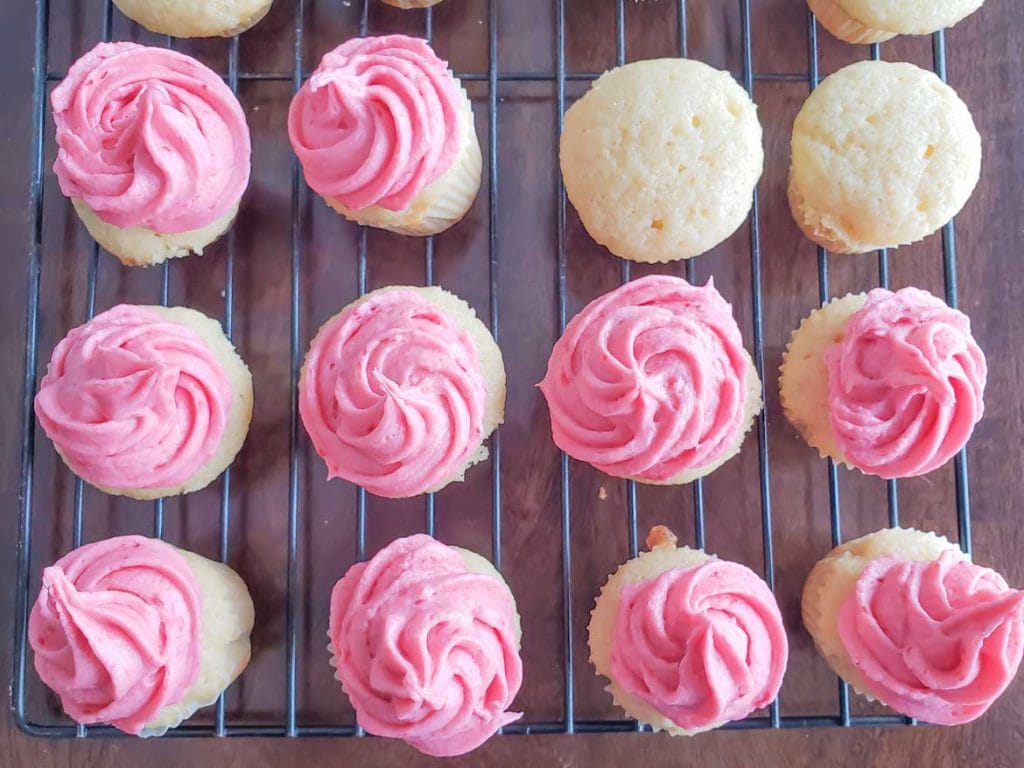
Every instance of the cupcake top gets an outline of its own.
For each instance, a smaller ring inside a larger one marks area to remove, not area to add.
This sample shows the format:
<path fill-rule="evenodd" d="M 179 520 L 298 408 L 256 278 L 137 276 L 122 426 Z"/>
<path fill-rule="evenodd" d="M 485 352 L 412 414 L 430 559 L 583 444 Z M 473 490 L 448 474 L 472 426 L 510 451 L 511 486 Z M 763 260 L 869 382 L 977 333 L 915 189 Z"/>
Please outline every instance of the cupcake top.
<path fill-rule="evenodd" d="M 75 62 L 51 96 L 58 148 L 54 170 L 64 195 L 83 201 L 104 222 L 123 228 L 142 226 L 161 233 L 179 233 L 199 229 L 227 215 L 239 200 L 248 183 L 250 171 L 250 137 L 245 117 L 237 98 L 218 75 L 194 59 L 175 51 L 126 43 L 101 43 Z"/>
<path fill-rule="evenodd" d="M 929 34 L 935 31 L 955 24 L 982 6 L 984 0 L 930 0 L 926 3 L 919 0 L 832 0 L 844 11 L 861 23 L 871 28 L 903 34 Z"/>
<path fill-rule="evenodd" d="M 136 736 L 166 706 L 178 702 L 195 681 L 199 672 L 201 595 L 194 575 L 177 549 L 161 541 L 137 536 L 123 536 L 88 544 L 71 552 L 43 571 L 42 589 L 29 618 L 28 637 L 35 654 L 35 667 L 41 679 L 60 696 L 64 711 L 80 724 L 107 723 Z"/>
<path fill-rule="evenodd" d="M 985 357 L 972 337 L 969 318 L 928 293 L 912 287 L 893 292 L 883 289 L 871 290 L 863 307 L 849 318 L 842 339 L 825 350 L 824 360 L 828 375 L 829 418 L 836 442 L 846 461 L 865 472 L 887 478 L 922 475 L 948 462 L 966 443 L 983 413 L 983 395 L 987 372 Z"/>
<path fill-rule="evenodd" d="M 397 212 L 407 208 L 420 191 L 443 174 L 452 165 L 462 142 L 459 115 L 466 98 L 445 63 L 424 40 L 400 35 L 351 39 L 323 56 L 318 68 L 295 96 L 288 112 L 288 134 L 311 188 L 324 197 L 335 199 L 354 212 L 373 205 Z"/>
<path fill-rule="evenodd" d="M 972 721 L 985 712 L 1015 676 L 1024 652 L 1024 592 L 1011 589 L 997 572 L 975 565 L 954 550 L 946 550 L 935 561 L 923 562 L 889 556 L 871 561 L 857 580 L 853 591 L 840 606 L 838 632 L 847 653 L 862 677 L 868 693 L 902 713 L 934 724 L 954 725 Z"/>
<path fill-rule="evenodd" d="M 325 459 L 330 478 L 342 477 L 377 495 L 396 498 L 417 495 L 441 484 L 466 464 L 483 439 L 487 388 L 477 349 L 470 335 L 438 306 L 413 289 L 400 287 L 373 292 L 329 320 L 319 331 L 307 355 L 299 392 L 300 415 L 318 454 Z"/>
<path fill-rule="evenodd" d="M 765 582 L 742 564 L 712 559 L 698 566 L 672 568 L 651 579 L 624 585 L 615 622 L 610 659 L 614 681 L 624 690 L 641 698 L 658 712 L 686 731 L 700 730 L 743 718 L 772 701 L 779 691 L 788 659 L 788 642 L 777 603 Z"/>
<path fill-rule="evenodd" d="M 428 755 L 443 756 L 463 755 L 481 744 L 502 726 L 518 719 L 522 714 L 507 711 L 522 681 L 522 666 L 518 651 L 516 607 L 510 591 L 497 577 L 469 571 L 458 552 L 423 534 L 393 541 L 368 562 L 353 565 L 334 588 L 331 599 L 329 638 L 338 677 L 356 710 L 358 721 L 369 733 L 401 739 Z"/>
<path fill-rule="evenodd" d="M 711 464 L 728 450 L 742 428 L 747 395 L 746 383 L 749 361 L 731 308 L 711 282 L 698 288 L 677 277 L 651 276 L 632 281 L 590 303 L 572 319 L 553 350 L 541 389 L 549 405 L 554 441 L 564 451 L 610 475 L 664 483 L 686 471 Z"/>
<path fill-rule="evenodd" d="M 101 488 L 122 489 L 167 488 L 187 482 L 214 454 L 224 435 L 233 392 L 225 370 L 202 338 L 188 326 L 168 320 L 154 308 L 120 304 L 73 330 L 56 346 L 34 402 L 38 421 L 70 467 L 86 481 Z"/>

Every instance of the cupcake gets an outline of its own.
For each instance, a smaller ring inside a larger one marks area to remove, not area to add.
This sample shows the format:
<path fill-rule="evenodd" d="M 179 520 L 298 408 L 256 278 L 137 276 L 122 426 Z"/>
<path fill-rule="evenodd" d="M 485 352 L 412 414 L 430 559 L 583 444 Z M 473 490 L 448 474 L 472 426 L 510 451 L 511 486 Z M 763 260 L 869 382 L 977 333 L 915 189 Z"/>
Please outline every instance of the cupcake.
<path fill-rule="evenodd" d="M 938 230 L 960 211 L 971 195 L 980 176 L 982 143 L 969 111 L 957 94 L 934 74 L 907 63 L 864 61 L 845 67 L 824 80 L 810 95 L 798 114 L 793 128 L 788 196 L 793 218 L 809 239 L 828 250 L 844 253 L 859 253 L 915 243 Z"/>
<path fill-rule="evenodd" d="M 905 288 L 895 292 L 883 289 L 833 300 L 807 317 L 793 334 L 783 358 L 780 382 L 782 410 L 804 439 L 822 455 L 868 474 L 888 479 L 923 475 L 943 465 L 965 446 L 982 414 L 987 369 L 984 355 L 972 337 L 969 318 L 921 289 Z"/>
<path fill-rule="evenodd" d="M 483 442 L 503 420 L 506 380 L 501 352 L 488 330 L 465 301 L 437 287 L 392 286 L 373 291 L 343 309 L 320 328 L 307 353 L 299 386 L 299 411 L 317 453 L 326 461 L 329 479 L 341 477 L 377 495 L 396 499 L 439 490 L 453 481 L 461 481 L 467 469 L 488 456 Z"/>
<path fill-rule="evenodd" d="M 742 341 L 731 307 L 714 287 L 712 280 L 698 288 L 677 277 L 651 276 L 631 281 L 591 302 L 571 320 L 551 353 L 545 377 L 539 386 L 548 403 L 554 441 L 567 454 L 613 476 L 659 485 L 688 483 L 713 471 L 739 452 L 745 435 L 761 409 L 760 380 Z"/>
<path fill-rule="evenodd" d="M 836 37 L 847 42 L 865 44 L 883 42 L 901 34 L 918 35 L 928 35 L 944 28 L 953 26 L 980 8 L 985 0 L 932 0 L 924 4 L 917 0 L 808 0 L 809 7 L 824 27 Z"/>
<path fill-rule="evenodd" d="M 253 603 L 242 579 L 229 567 L 154 539 L 131 535 L 102 540 L 77 548 L 43 571 L 42 588 L 29 617 L 28 636 L 34 655 L 35 669 L 45 684 L 59 695 L 64 712 L 80 724 L 109 724 L 126 733 L 142 736 L 158 736 L 214 702 L 247 665 L 250 657 L 249 637 L 254 621 Z"/>
<path fill-rule="evenodd" d="M 1024 592 L 1011 589 L 999 573 L 977 565 L 944 537 L 911 529 L 884 529 L 838 546 L 812 569 L 803 591 L 802 610 L 804 624 L 827 663 L 858 692 L 905 715 L 940 725 L 958 725 L 978 718 L 1002 694 L 1017 672 L 1024 650 Z"/>
<path fill-rule="evenodd" d="M 638 262 L 667 262 L 690 258 L 712 249 L 732 234 L 746 219 L 763 165 L 762 132 L 753 102 L 730 74 L 689 59 L 663 59 L 637 62 L 611 70 L 596 80 L 590 90 L 566 112 L 560 147 L 560 164 L 566 192 L 590 236 L 617 256 Z"/>
<path fill-rule="evenodd" d="M 703 551 L 676 547 L 676 538 L 665 526 L 654 526 L 646 541 L 649 550 L 620 566 L 601 589 L 588 628 L 591 659 L 598 673 L 611 681 L 607 689 L 629 717 L 674 735 L 694 735 L 745 717 L 776 699 L 788 661 L 788 641 L 776 600 L 766 583 L 746 566 L 707 555 Z"/>
<path fill-rule="evenodd" d="M 329 632 L 331 663 L 356 712 L 358 723 L 370 734 L 401 739 L 426 755 L 444 757 L 464 754 L 478 747 L 503 726 L 520 718 L 522 713 L 507 712 L 522 683 L 522 664 L 519 654 L 521 631 L 515 600 L 504 580 L 487 559 L 470 551 L 444 545 L 423 534 L 395 540 L 367 562 L 354 564 L 336 584 L 331 595 Z"/>
<path fill-rule="evenodd" d="M 425 40 L 399 35 L 351 39 L 328 53 L 291 103 L 288 118 L 288 133 L 309 184 L 332 208 L 354 222 L 407 235 L 432 235 L 448 229 L 466 214 L 479 191 L 482 161 L 470 100 L 459 82 Z"/>
<path fill-rule="evenodd" d="M 55 349 L 34 401 L 38 421 L 69 468 L 87 482 L 110 494 L 150 499 L 196 491 L 211 483 L 232 461 L 244 442 L 252 415 L 252 376 L 217 322 L 190 308 L 120 305 L 71 330 Z"/>
<path fill-rule="evenodd" d="M 250 175 L 250 137 L 244 113 L 236 97 L 218 75 L 194 59 L 174 51 L 125 43 L 101 43 L 73 64 L 66 77 L 51 94 L 58 150 L 54 168 L 62 193 L 70 199 L 93 239 L 126 265 L 150 265 L 201 251 L 230 228 Z"/>
<path fill-rule="evenodd" d="M 383 0 L 381 1 L 387 4 L 402 9 L 425 8 L 439 4 L 443 0 Z"/>
<path fill-rule="evenodd" d="M 113 0 L 115 4 L 123 14 L 153 32 L 178 37 L 230 37 L 242 33 L 260 21 L 270 9 L 272 0 L 190 0 Z"/>

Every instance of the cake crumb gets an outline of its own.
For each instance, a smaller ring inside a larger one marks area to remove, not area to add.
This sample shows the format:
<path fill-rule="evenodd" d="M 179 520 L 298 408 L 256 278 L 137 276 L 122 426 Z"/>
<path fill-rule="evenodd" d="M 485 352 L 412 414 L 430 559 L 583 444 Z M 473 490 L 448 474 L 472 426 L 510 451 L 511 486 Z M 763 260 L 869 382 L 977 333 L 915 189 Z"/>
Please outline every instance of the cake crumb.
<path fill-rule="evenodd" d="M 599 487 L 598 496 L 599 500 L 603 501 L 608 498 L 608 494 L 606 489 L 603 485 Z"/>

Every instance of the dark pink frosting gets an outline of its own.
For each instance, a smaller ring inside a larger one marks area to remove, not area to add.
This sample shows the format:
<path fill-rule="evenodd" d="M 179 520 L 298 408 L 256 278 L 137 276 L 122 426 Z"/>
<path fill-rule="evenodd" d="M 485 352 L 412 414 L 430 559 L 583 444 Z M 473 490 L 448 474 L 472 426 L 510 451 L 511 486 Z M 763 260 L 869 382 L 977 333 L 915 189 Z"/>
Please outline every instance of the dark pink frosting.
<path fill-rule="evenodd" d="M 838 631 L 844 647 L 866 683 L 868 693 L 899 712 L 934 724 L 953 725 L 969 722 L 983 714 L 1008 685 L 1016 673 L 1024 653 L 1024 592 L 1010 589 L 998 573 L 976 565 L 954 551 L 946 551 L 937 561 L 923 562 L 886 558 L 872 561 L 861 574 L 852 593 L 840 606 Z"/>
<path fill-rule="evenodd" d="M 522 713 L 507 712 L 522 682 L 522 665 L 518 652 L 516 608 L 510 591 L 497 577 L 468 571 L 459 553 L 423 534 L 393 541 L 369 561 L 352 566 L 334 588 L 331 599 L 329 636 L 338 676 L 357 713 L 358 722 L 370 733 L 402 739 L 428 755 L 449 756 L 464 754 L 479 746 L 502 726 L 518 719 Z"/>
<path fill-rule="evenodd" d="M 650 580 L 624 586 L 613 635 L 611 665 L 614 681 L 626 691 L 635 695 L 684 730 L 697 730 L 740 719 L 771 702 L 779 691 L 788 660 L 788 641 L 777 603 L 768 585 L 746 566 L 728 561 L 712 560 L 698 566 L 673 568 Z"/>
<path fill-rule="evenodd" d="M 458 153 L 462 140 L 459 117 L 464 97 L 446 65 L 424 40 L 400 35 L 351 39 L 328 53 L 292 101 L 288 118 L 289 137 L 311 188 L 324 197 L 336 199 L 353 211 L 376 205 L 395 212 L 407 208 L 419 192 L 449 169 Z"/>
<path fill-rule="evenodd" d="M 35 654 L 35 667 L 42 681 L 59 695 L 65 712 L 80 724 L 109 723 L 128 733 L 137 734 L 166 706 L 179 703 L 199 673 L 201 600 L 198 583 L 184 558 L 170 544 L 138 536 L 123 536 L 88 544 L 70 552 L 43 572 L 43 587 L 29 617 L 29 640 Z"/>
<path fill-rule="evenodd" d="M 123 228 L 142 226 L 161 233 L 177 233 L 199 229 L 227 215 L 238 202 L 247 185 L 250 172 L 250 137 L 245 117 L 237 98 L 217 74 L 192 58 L 175 51 L 126 43 L 101 43 L 73 64 L 66 77 L 51 95 L 58 151 L 54 169 L 64 195 L 84 201 L 104 222 Z"/>
<path fill-rule="evenodd" d="M 888 479 L 926 474 L 944 464 L 964 447 L 983 412 L 983 396 L 987 373 L 985 357 L 972 336 L 969 318 L 928 293 L 913 287 L 893 292 L 882 289 L 871 290 L 864 305 L 847 322 L 843 340 L 827 348 L 824 358 L 828 373 L 830 421 L 838 446 L 847 461 L 862 471 Z"/>
<path fill-rule="evenodd" d="M 487 390 L 474 341 L 440 308 L 415 291 L 402 289 L 376 292 L 357 305 L 347 307 L 320 330 L 307 355 L 299 395 L 300 417 L 317 451 L 326 461 L 330 477 L 343 477 L 377 495 L 402 498 L 419 494 L 442 483 L 463 467 L 481 443 Z"/>
<path fill-rule="evenodd" d="M 549 406 L 554 441 L 566 453 L 614 476 L 665 482 L 690 469 L 704 467 L 722 456 L 735 440 L 744 420 L 748 359 L 730 306 L 709 281 L 704 287 L 693 286 L 679 277 L 652 276 L 635 280 L 592 301 L 572 319 L 553 349 L 541 388 Z"/>
<path fill-rule="evenodd" d="M 233 393 L 225 370 L 208 346 L 192 328 L 168 320 L 147 307 L 120 304 L 69 332 L 55 349 L 33 405 L 40 424 L 76 474 L 94 485 L 115 489 L 167 488 L 185 483 L 214 455 L 224 434 Z"/>

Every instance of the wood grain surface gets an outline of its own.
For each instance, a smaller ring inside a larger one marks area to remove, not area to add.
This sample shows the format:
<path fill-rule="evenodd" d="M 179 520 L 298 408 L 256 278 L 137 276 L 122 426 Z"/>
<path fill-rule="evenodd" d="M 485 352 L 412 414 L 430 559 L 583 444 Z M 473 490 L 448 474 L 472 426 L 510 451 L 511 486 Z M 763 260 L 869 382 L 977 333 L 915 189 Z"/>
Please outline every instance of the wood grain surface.
<path fill-rule="evenodd" d="M 556 101 L 551 82 L 502 82 L 498 107 L 497 245 L 500 340 L 510 373 L 507 421 L 502 430 L 503 567 L 523 612 L 526 683 L 516 703 L 531 721 L 562 716 L 564 667 L 561 580 L 559 463 L 536 384 L 558 332 L 557 293 Z M 972 109 L 985 143 L 982 182 L 957 222 L 960 300 L 991 363 L 985 412 L 969 449 L 975 558 L 1024 586 L 1023 533 L 1017 508 L 1024 434 L 1022 285 L 1018 265 L 1024 245 L 1020 212 L 1024 153 L 1021 48 L 1024 8 L 1012 0 L 992 0 L 948 35 L 949 80 Z M 244 82 L 239 92 L 254 134 L 253 180 L 235 228 L 235 338 L 256 379 L 256 419 L 232 475 L 230 562 L 246 578 L 258 606 L 254 661 L 227 698 L 229 721 L 281 723 L 285 685 L 284 621 L 287 517 L 292 156 L 283 125 L 292 86 L 287 79 Z M 799 625 L 798 592 L 809 568 L 829 547 L 827 471 L 780 416 L 775 373 L 788 332 L 818 301 L 816 252 L 791 221 L 784 197 L 791 121 L 808 91 L 807 80 L 757 81 L 755 95 L 765 132 L 766 169 L 759 187 L 770 470 L 779 601 L 791 636 L 792 658 L 780 701 L 784 715 L 836 713 L 835 681 Z M 687 741 L 643 734 L 498 738 L 451 765 L 588 766 L 1020 765 L 1024 741 L 1024 683 L 1019 679 L 983 719 L 965 727 L 710 733 Z M 33 24 L 31 3 L 9 9 L 2 29 L 0 226 L 5 279 L 0 280 L 0 392 L 0 666 L 4 679 L 11 671 L 28 248 Z M 431 764 L 408 747 L 382 739 L 264 740 L 44 740 L 23 735 L 8 715 L 0 719 L 0 764 L 12 766 L 246 766 Z M 300 436 L 298 719 L 305 724 L 351 721 L 352 712 L 327 667 L 323 649 L 329 588 L 355 557 L 355 490 L 340 481 L 325 483 L 323 466 Z M 627 553 L 626 486 L 576 463 L 571 466 L 576 715 L 580 720 L 619 717 L 586 663 L 585 622 L 598 586 Z M 38 370 L 65 331 L 85 318 L 89 240 L 54 181 L 52 122 L 47 118 Z M 356 296 L 357 231 L 306 191 L 300 196 L 301 338 L 304 345 L 320 323 Z M 706 481 L 707 550 L 763 569 L 757 442 L 751 434 L 741 455 Z M 487 181 L 467 220 L 436 240 L 433 278 L 489 316 Z M 73 481 L 43 436 L 37 438 L 32 566 L 33 596 L 41 568 L 70 546 Z M 552 74 L 557 60 L 552 0 L 498 0 L 501 70 Z M 805 74 L 809 63 L 803 0 L 752 0 L 754 71 Z M 491 552 L 491 471 L 488 465 L 436 496 L 437 535 L 448 542 Z M 487 0 L 447 0 L 434 11 L 434 46 L 459 72 L 487 72 Z M 614 0 L 566 0 L 567 69 L 593 73 L 615 65 Z M 690 0 L 687 22 L 689 55 L 738 74 L 742 70 L 739 1 Z M 710 276 L 733 305 L 748 345 L 752 337 L 750 234 L 748 225 L 695 264 L 700 282 Z M 570 207 L 566 231 L 569 314 L 620 281 L 620 263 L 588 239 Z M 290 74 L 294 52 L 294 0 L 277 0 L 268 18 L 240 39 L 241 70 Z M 170 267 L 170 301 L 222 317 L 226 242 Z M 52 0 L 49 71 L 59 74 L 101 36 L 100 0 Z M 679 54 L 675 0 L 626 4 L 626 55 L 631 59 Z M 206 556 L 216 555 L 220 485 L 166 505 L 166 537 Z M 900 484 L 902 521 L 956 535 L 952 469 Z M 368 287 L 425 281 L 423 242 L 372 231 L 369 236 Z M 359 0 L 306 2 L 305 67 L 358 29 Z M 86 491 L 85 539 L 153 530 L 152 506 Z M 883 482 L 842 472 L 840 481 L 845 538 L 883 527 L 888 516 Z M 158 301 L 161 270 L 128 269 L 101 253 L 97 307 Z M 370 499 L 367 551 L 424 526 L 424 502 Z M 943 291 L 940 239 L 936 237 L 892 255 L 892 284 Z M 638 497 L 641 528 L 662 521 L 693 541 L 692 489 L 641 489 Z M 833 296 L 878 285 L 878 260 L 869 255 L 829 259 Z M 371 32 L 423 33 L 423 14 L 376 5 L 371 8 Z M 867 49 L 838 43 L 821 31 L 822 74 L 867 55 Z M 930 40 L 912 39 L 885 44 L 882 57 L 932 66 Z M 37 722 L 61 722 L 54 702 L 30 672 L 29 712 Z M 224 72 L 226 45 L 216 41 L 181 41 L 180 48 Z M 489 147 L 486 82 L 470 82 L 481 143 Z M 117 14 L 113 38 L 163 44 Z M 684 273 L 684 265 L 636 267 L 633 274 Z M 587 84 L 570 81 L 566 96 L 576 98 Z M 854 712 L 883 711 L 856 700 Z"/>

